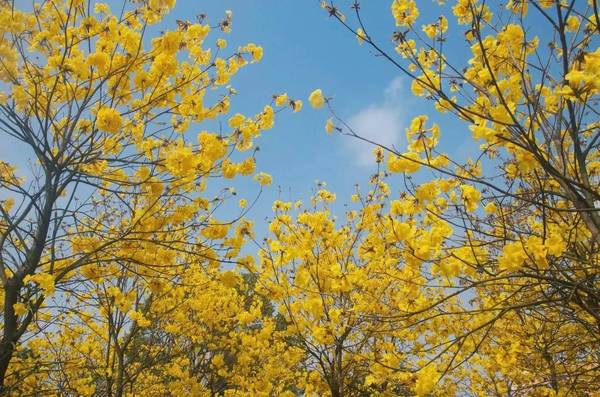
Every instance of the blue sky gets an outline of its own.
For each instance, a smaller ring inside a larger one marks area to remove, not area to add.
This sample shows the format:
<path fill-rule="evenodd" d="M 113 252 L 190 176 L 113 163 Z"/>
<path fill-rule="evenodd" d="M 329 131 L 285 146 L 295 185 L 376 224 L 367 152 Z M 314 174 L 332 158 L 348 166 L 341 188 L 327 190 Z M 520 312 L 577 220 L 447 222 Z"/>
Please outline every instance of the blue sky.
<path fill-rule="evenodd" d="M 377 171 L 371 155 L 372 147 L 349 137 L 325 134 L 323 126 L 329 115 L 324 109 L 314 110 L 307 105 L 307 97 L 314 88 L 321 88 L 327 96 L 333 97 L 335 110 L 360 133 L 376 141 L 404 148 L 404 130 L 412 118 L 419 114 L 427 114 L 442 127 L 441 149 L 452 156 L 464 159 L 474 152 L 478 145 L 471 140 L 468 128 L 450 116 L 443 117 L 433 110 L 433 104 L 422 98 L 414 98 L 410 91 L 410 82 L 388 62 L 379 57 L 366 45 L 359 46 L 354 36 L 320 9 L 318 0 L 179 0 L 177 6 L 155 30 L 177 29 L 176 19 L 193 20 L 196 14 L 207 13 L 210 25 L 217 25 L 228 9 L 233 12 L 232 34 L 224 35 L 216 29 L 209 39 L 227 38 L 230 49 L 253 41 L 264 48 L 263 61 L 244 68 L 231 82 L 238 92 L 232 103 L 232 111 L 250 115 L 257 114 L 271 99 L 273 94 L 286 92 L 293 98 L 303 99 L 305 106 L 301 113 L 294 114 L 289 111 L 278 114 L 274 128 L 263 135 L 257 142 L 261 149 L 257 156 L 257 169 L 273 175 L 274 185 L 266 190 L 249 216 L 256 220 L 258 236 L 264 235 L 264 218 L 271 215 L 271 203 L 276 199 L 307 202 L 318 180 L 327 182 L 327 187 L 338 195 L 339 209 L 348 201 L 357 183 L 365 188 L 370 175 Z M 362 11 L 368 34 L 394 54 L 391 36 L 395 28 L 390 11 L 391 0 L 379 1 L 362 1 Z M 447 50 L 449 55 L 464 64 L 467 48 L 464 44 L 463 33 L 465 29 L 451 24 Z M 441 10 L 433 0 L 418 1 L 421 12 L 418 25 L 435 21 L 440 13 L 449 13 L 450 4 Z M 256 183 L 249 178 L 238 178 L 232 182 L 240 196 L 251 200 L 258 190 Z M 23 160 L 23 155 L 3 147 L 0 153 L 9 160 Z M 355 26 L 349 7 L 351 0 L 338 1 L 351 24 Z M 401 190 L 401 176 L 395 176 L 393 187 Z M 17 0 L 17 6 L 28 8 L 29 1 Z"/>
<path fill-rule="evenodd" d="M 175 8 L 153 31 L 177 29 L 176 19 L 193 21 L 198 13 L 207 13 L 209 23 L 214 26 L 224 17 L 226 9 L 233 12 L 232 32 L 226 35 L 215 29 L 209 38 L 209 47 L 221 36 L 229 41 L 229 51 L 252 41 L 264 48 L 263 61 L 244 68 L 231 80 L 238 93 L 232 102 L 232 111 L 250 115 L 260 112 L 275 94 L 287 92 L 291 98 L 303 99 L 304 110 L 297 114 L 287 111 L 278 114 L 274 128 L 258 139 L 257 169 L 273 175 L 274 185 L 266 189 L 248 216 L 255 221 L 257 238 L 264 238 L 266 231 L 265 218 L 272 217 L 271 203 L 276 199 L 308 202 L 318 180 L 326 182 L 328 189 L 336 193 L 339 199 L 333 210 L 341 215 L 357 183 L 366 191 L 369 178 L 377 169 L 370 146 L 350 137 L 324 133 L 324 124 L 329 115 L 325 109 L 315 110 L 308 107 L 307 98 L 312 89 L 321 88 L 326 95 L 333 97 L 335 109 L 358 133 L 375 141 L 405 149 L 405 129 L 415 115 L 426 114 L 441 126 L 440 148 L 453 158 L 463 160 L 477 153 L 478 143 L 473 141 L 466 125 L 448 115 L 442 116 L 433 109 L 433 104 L 422 98 L 415 98 L 410 91 L 410 82 L 391 63 L 377 56 L 367 45 L 359 46 L 354 36 L 319 7 L 320 0 L 179 0 Z M 391 0 L 362 0 L 362 13 L 368 34 L 392 55 L 396 56 L 391 39 L 395 26 L 390 10 Z M 455 26 L 453 17 L 449 17 L 449 38 L 445 45 L 447 56 L 461 67 L 469 57 L 464 38 L 465 26 Z M 440 9 L 435 0 L 419 0 L 420 15 L 416 26 L 436 21 L 440 14 L 451 14 L 452 1 Z M 0 142 L 0 157 L 24 168 L 31 157 L 11 142 Z M 238 192 L 238 196 L 252 201 L 259 189 L 253 179 L 240 177 L 231 182 Z M 538 33 L 542 38 L 548 35 L 546 25 L 536 16 L 528 20 L 529 38 Z M 351 0 L 341 0 L 336 2 L 347 16 L 350 25 L 357 26 L 350 9 Z M 223 221 L 236 215 L 240 209 L 232 203 L 218 212 Z M 402 176 L 396 174 L 390 179 L 396 196 L 402 188 Z M 194 126 L 190 131 L 192 138 L 200 129 L 212 129 L 214 125 Z M 16 0 L 17 8 L 30 9 L 30 0 Z M 116 11 L 123 0 L 106 0 Z M 418 179 L 428 178 L 419 174 Z"/>
<path fill-rule="evenodd" d="M 180 1 L 166 21 L 167 26 L 177 19 L 191 19 L 198 13 L 208 13 L 210 25 L 217 23 L 228 9 L 233 11 L 233 31 L 226 37 L 232 47 L 251 41 L 264 47 L 263 60 L 242 70 L 231 82 L 239 92 L 232 104 L 232 111 L 253 115 L 277 93 L 286 92 L 293 98 L 301 98 L 306 103 L 301 113 L 285 112 L 278 114 L 274 129 L 267 132 L 257 142 L 261 149 L 257 156 L 258 169 L 273 175 L 274 185 L 265 191 L 250 215 L 259 225 L 262 219 L 271 215 L 270 205 L 275 199 L 308 201 L 317 180 L 327 182 L 327 187 L 338 195 L 339 207 L 348 202 L 357 182 L 365 188 L 369 177 L 377 170 L 371 154 L 372 147 L 349 137 L 325 134 L 323 127 L 328 115 L 324 109 L 316 110 L 309 108 L 306 98 L 313 89 L 322 88 L 325 95 L 333 97 L 335 110 L 359 132 L 380 142 L 402 146 L 404 141 L 404 129 L 414 116 L 421 113 L 431 113 L 432 105 L 423 99 L 414 98 L 410 92 L 410 83 L 389 63 L 378 57 L 366 46 L 358 46 L 355 37 L 327 15 L 316 0 L 207 0 L 200 2 Z M 362 7 L 370 36 L 376 37 L 392 51 L 391 35 L 395 27 L 388 1 L 373 1 Z M 444 127 L 462 128 L 448 148 L 450 154 L 466 150 L 461 140 L 468 146 L 467 129 L 449 120 L 444 120 Z M 251 197 L 257 189 L 254 183 L 237 179 L 234 184 L 241 196 Z M 434 21 L 436 17 L 425 9 L 422 13 L 423 21 Z M 257 225 L 259 237 L 263 227 Z M 434 12 L 441 11 L 432 6 Z"/>

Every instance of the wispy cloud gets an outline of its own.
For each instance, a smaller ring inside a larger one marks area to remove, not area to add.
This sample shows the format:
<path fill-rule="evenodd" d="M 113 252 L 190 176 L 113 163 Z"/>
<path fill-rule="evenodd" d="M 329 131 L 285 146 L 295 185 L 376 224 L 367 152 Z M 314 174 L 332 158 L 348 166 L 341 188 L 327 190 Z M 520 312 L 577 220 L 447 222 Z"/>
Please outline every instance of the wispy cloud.
<path fill-rule="evenodd" d="M 384 92 L 383 99 L 381 102 L 373 103 L 361 110 L 349 120 L 349 124 L 357 134 L 363 137 L 386 146 L 399 146 L 404 140 L 404 116 L 402 110 L 401 97 L 403 85 L 401 77 L 397 77 L 389 83 Z M 372 152 L 374 147 L 370 144 L 357 139 L 346 139 L 346 144 L 349 150 L 353 152 L 356 157 L 357 164 L 364 166 L 373 165 L 374 159 Z"/>

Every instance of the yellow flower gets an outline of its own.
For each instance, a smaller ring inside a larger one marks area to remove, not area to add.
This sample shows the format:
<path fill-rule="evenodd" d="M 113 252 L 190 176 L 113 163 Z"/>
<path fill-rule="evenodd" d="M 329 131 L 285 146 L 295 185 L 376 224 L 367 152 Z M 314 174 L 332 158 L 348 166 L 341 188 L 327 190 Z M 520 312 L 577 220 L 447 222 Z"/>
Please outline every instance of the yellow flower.
<path fill-rule="evenodd" d="M 26 313 L 27 311 L 27 310 L 26 306 L 22 303 L 15 303 L 13 306 L 13 307 L 15 314 L 15 315 L 20 316 Z"/>
<path fill-rule="evenodd" d="M 302 109 L 302 106 L 303 104 L 301 100 L 293 100 L 289 102 L 293 110 L 293 112 L 297 113 L 298 112 Z"/>
<path fill-rule="evenodd" d="M 129 315 L 132 321 L 136 322 L 138 326 L 144 328 L 144 327 L 148 327 L 151 323 L 148 319 L 146 319 L 142 313 L 138 311 L 132 311 Z"/>
<path fill-rule="evenodd" d="M 573 15 L 572 15 L 567 18 L 566 23 L 566 30 L 570 32 L 574 32 L 578 30 L 580 23 L 579 18 Z"/>
<path fill-rule="evenodd" d="M 418 372 L 418 376 L 415 385 L 415 392 L 417 396 L 425 396 L 429 394 L 434 389 L 435 385 L 439 379 L 439 374 L 437 370 L 433 365 L 429 365 Z"/>
<path fill-rule="evenodd" d="M 465 207 L 468 212 L 472 212 L 476 209 L 481 198 L 481 193 L 474 187 L 470 185 L 461 185 L 460 187 L 462 195 L 462 199 L 464 203 Z"/>
<path fill-rule="evenodd" d="M 375 158 L 377 163 L 379 163 L 383 162 L 384 158 L 384 152 L 382 148 L 378 147 L 377 147 L 373 149 L 373 154 Z"/>
<path fill-rule="evenodd" d="M 110 62 L 110 58 L 106 53 L 102 52 L 96 52 L 88 55 L 88 62 L 90 66 L 95 67 L 98 71 L 103 72 L 107 72 Z"/>
<path fill-rule="evenodd" d="M 122 124 L 122 119 L 119 113 L 116 109 L 104 107 L 98 111 L 96 119 L 96 126 L 101 130 L 109 132 L 114 133 L 118 132 L 121 128 Z"/>
<path fill-rule="evenodd" d="M 250 54 L 252 58 L 252 62 L 256 62 L 261 60 L 263 55 L 263 48 L 254 44 L 255 43 L 249 43 L 245 48 L 246 51 Z"/>
<path fill-rule="evenodd" d="M 224 238 L 227 234 L 229 230 L 228 225 L 220 223 L 215 220 L 211 220 L 207 226 L 203 230 L 202 228 L 201 234 L 208 239 L 216 240 Z"/>
<path fill-rule="evenodd" d="M 400 157 L 393 155 L 389 157 L 388 162 L 388 167 L 389 171 L 394 172 L 400 172 L 413 173 L 419 170 L 420 164 L 416 161 L 420 161 L 417 153 L 409 152 L 404 154 Z"/>
<path fill-rule="evenodd" d="M 394 0 L 391 7 L 392 14 L 394 17 L 397 26 L 403 26 L 407 27 L 411 25 L 415 22 L 419 15 L 419 11 L 416 5 L 414 0 Z"/>
<path fill-rule="evenodd" d="M 236 275 L 233 271 L 226 271 L 220 275 L 220 280 L 225 286 L 229 288 L 233 288 L 237 286 L 239 281 L 238 277 Z"/>
<path fill-rule="evenodd" d="M 272 184 L 272 178 L 269 174 L 262 172 L 261 172 L 256 175 L 255 175 L 254 179 L 262 186 L 268 186 Z"/>
<path fill-rule="evenodd" d="M 237 112 L 234 116 L 230 117 L 228 121 L 228 125 L 233 129 L 237 129 L 237 128 L 241 127 L 245 120 L 245 116 Z"/>
<path fill-rule="evenodd" d="M 356 31 L 356 37 L 359 45 L 362 45 L 364 41 L 367 37 L 363 29 L 362 28 L 358 28 Z"/>
<path fill-rule="evenodd" d="M 282 106 L 286 105 L 289 101 L 288 95 L 285 93 L 278 95 L 275 98 L 275 105 L 278 106 Z"/>
<path fill-rule="evenodd" d="M 225 39 L 219 38 L 216 42 L 216 46 L 221 49 L 225 48 L 227 44 L 227 41 Z"/>
<path fill-rule="evenodd" d="M 331 118 L 330 118 L 326 121 L 325 126 L 325 131 L 329 134 L 331 134 L 333 131 L 334 127 L 335 127 L 333 122 Z"/>
<path fill-rule="evenodd" d="M 428 37 L 432 39 L 436 37 L 437 35 L 437 26 L 434 24 L 426 24 L 428 25 L 423 25 L 422 28 L 423 31 Z"/>
<path fill-rule="evenodd" d="M 547 239 L 544 244 L 547 248 L 548 254 L 555 256 L 559 256 L 563 254 L 567 247 L 567 244 L 559 233 L 550 233 Z"/>
<path fill-rule="evenodd" d="M 527 254 L 524 252 L 522 244 L 519 242 L 513 242 L 506 244 L 503 248 L 502 254 L 498 261 L 498 265 L 501 270 L 505 270 L 509 272 L 519 270 L 523 266 L 525 261 L 527 258 Z"/>
<path fill-rule="evenodd" d="M 335 194 L 324 189 L 320 189 L 317 193 L 315 197 L 317 201 L 326 202 L 333 202 L 337 199 Z"/>
<path fill-rule="evenodd" d="M 107 3 L 96 3 L 94 7 L 94 12 L 97 13 L 103 13 L 108 14 L 110 13 L 110 9 Z"/>
<path fill-rule="evenodd" d="M 30 275 L 26 276 L 23 280 L 24 283 L 34 282 L 43 290 L 43 294 L 48 297 L 53 295 L 55 291 L 55 283 L 54 278 L 52 275 L 45 273 L 39 273 L 41 274 Z"/>
<path fill-rule="evenodd" d="M 489 214 L 492 214 L 497 212 L 498 210 L 496 205 L 492 202 L 489 202 L 484 208 L 485 212 Z"/>
<path fill-rule="evenodd" d="M 173 55 L 165 53 L 159 53 L 154 59 L 151 69 L 153 72 L 166 75 L 172 75 L 176 73 L 177 67 L 177 58 Z"/>
<path fill-rule="evenodd" d="M 318 109 L 322 107 L 325 103 L 325 99 L 322 93 L 321 89 L 315 89 L 310 95 L 308 99 L 310 104 L 313 108 Z"/>

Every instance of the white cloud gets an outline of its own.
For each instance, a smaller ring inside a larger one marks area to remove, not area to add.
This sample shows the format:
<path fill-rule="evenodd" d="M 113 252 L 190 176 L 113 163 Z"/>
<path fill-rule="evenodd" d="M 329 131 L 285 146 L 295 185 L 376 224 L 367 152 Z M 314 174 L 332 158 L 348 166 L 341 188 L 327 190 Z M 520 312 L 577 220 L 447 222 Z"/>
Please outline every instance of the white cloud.
<path fill-rule="evenodd" d="M 398 147 L 404 140 L 404 119 L 400 101 L 403 86 L 401 78 L 397 77 L 389 83 L 384 92 L 383 102 L 370 104 L 369 106 L 361 110 L 349 120 L 349 124 L 358 135 L 370 140 L 386 146 L 393 146 Z M 355 138 L 350 138 L 345 140 L 349 149 L 355 154 L 356 158 L 357 164 L 365 166 L 370 166 L 374 164 L 373 145 Z"/>
<path fill-rule="evenodd" d="M 403 86 L 403 81 L 402 77 L 395 77 L 389 84 L 386 88 L 385 91 L 385 99 L 389 101 L 397 101 L 399 96 L 401 93 Z"/>

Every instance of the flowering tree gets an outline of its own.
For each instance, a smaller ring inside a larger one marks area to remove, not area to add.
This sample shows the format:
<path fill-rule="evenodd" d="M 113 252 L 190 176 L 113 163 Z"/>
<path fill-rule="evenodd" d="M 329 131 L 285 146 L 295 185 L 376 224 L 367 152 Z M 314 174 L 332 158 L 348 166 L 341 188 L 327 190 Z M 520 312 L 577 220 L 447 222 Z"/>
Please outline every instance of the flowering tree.
<path fill-rule="evenodd" d="M 237 255 L 250 229 L 229 233 L 238 218 L 219 221 L 214 211 L 232 194 L 217 183 L 207 192 L 208 179 L 254 174 L 254 155 L 242 155 L 253 147 L 253 139 L 273 125 L 274 110 L 268 105 L 252 118 L 237 114 L 228 119 L 228 129 L 213 133 L 198 126 L 205 121 L 221 118 L 228 113 L 234 89 L 228 86 L 229 79 L 243 67 L 262 58 L 262 49 L 251 43 L 227 53 L 225 39 L 215 37 L 216 47 L 207 46 L 211 28 L 201 15 L 196 22 L 182 21 L 159 34 L 150 33 L 175 4 L 175 0 L 124 2 L 114 14 L 106 4 L 80 0 L 57 0 L 40 2 L 27 12 L 5 2 L 0 5 L 0 79 L 3 85 L 0 97 L 0 130 L 3 142 L 32 157 L 29 164 L 0 163 L 1 200 L 0 215 L 1 338 L 0 343 L 0 389 L 27 394 L 27 378 L 69 372 L 69 368 L 88 368 L 87 376 L 108 395 L 121 395 L 135 368 L 125 368 L 133 343 L 140 340 L 140 330 L 166 311 L 164 300 L 175 299 L 174 288 L 200 269 L 218 269 L 221 262 L 237 263 Z M 102 354 L 71 362 L 68 345 L 58 348 L 54 341 L 81 340 L 89 335 L 89 353 Z M 68 383 L 75 394 L 85 393 L 86 381 L 71 383 L 68 376 L 53 386 L 61 388 Z M 230 13 L 214 28 L 226 34 L 231 28 Z M 260 174 L 258 182 L 269 183 L 269 176 Z M 104 343 L 96 350 L 94 340 Z"/>
<path fill-rule="evenodd" d="M 262 48 L 250 42 L 230 52 L 224 34 L 231 30 L 232 13 L 211 26 L 203 14 L 167 27 L 164 18 L 174 6 L 175 0 L 143 0 L 121 3 L 114 13 L 107 4 L 83 0 L 47 0 L 26 11 L 9 2 L 0 2 L 0 137 L 29 161 L 0 161 L 0 276 L 1 286 L 0 393 L 16 395 L 257 395 L 264 396 L 329 395 L 334 397 L 373 395 L 586 395 L 599 392 L 600 286 L 600 133 L 597 122 L 600 63 L 597 41 L 599 8 L 596 1 L 514 0 L 505 5 L 477 0 L 459 0 L 442 8 L 436 20 L 423 22 L 415 0 L 392 0 L 390 10 L 397 28 L 392 34 L 394 52 L 372 35 L 358 3 L 321 2 L 328 14 L 410 80 L 413 93 L 430 101 L 436 110 L 461 121 L 480 145 L 470 158 L 452 158 L 441 150 L 447 137 L 431 115 L 418 115 L 408 124 L 406 148 L 388 147 L 372 142 L 378 168 L 368 192 L 354 195 L 342 221 L 333 214 L 334 194 L 320 187 L 308 207 L 277 201 L 267 238 L 256 256 L 247 256 L 243 245 L 255 239 L 244 199 L 232 210 L 227 202 L 234 193 L 226 180 L 252 174 L 261 186 L 272 183 L 269 175 L 255 172 L 254 141 L 262 131 L 272 128 L 278 107 L 300 112 L 303 102 L 281 93 L 254 115 L 228 114 L 236 91 L 228 82 L 241 68 L 262 58 Z M 307 99 L 313 108 L 327 107 L 332 114 L 324 129 L 368 141 L 337 115 L 330 99 L 317 89 Z M 467 62 L 448 48 L 463 48 L 469 55 Z M 400 194 L 393 193 L 398 180 L 404 185 Z"/>
<path fill-rule="evenodd" d="M 430 101 L 437 111 L 455 116 L 481 145 L 468 159 L 451 158 L 439 149 L 445 133 L 424 114 L 415 118 L 406 130 L 407 149 L 378 145 L 381 162 L 386 152 L 388 171 L 402 174 L 413 204 L 452 224 L 453 232 L 440 261 L 425 269 L 429 282 L 463 297 L 464 309 L 458 314 L 449 314 L 466 320 L 463 332 L 447 340 L 455 352 L 468 350 L 475 356 L 488 343 L 527 358 L 541 372 L 537 376 L 512 379 L 494 392 L 502 394 L 599 390 L 597 345 L 600 334 L 600 276 L 598 272 L 600 237 L 600 132 L 597 127 L 600 57 L 597 47 L 598 2 L 545 0 L 510 1 L 505 5 L 475 0 L 459 0 L 448 5 L 439 0 L 440 14 L 434 21 L 421 18 L 417 1 L 409 0 L 391 1 L 391 12 L 397 28 L 392 34 L 395 53 L 370 33 L 369 22 L 363 18 L 360 2 L 321 2 L 327 13 L 411 81 L 411 92 Z M 499 332 L 508 317 L 523 324 L 516 334 L 524 336 L 517 349 Z M 328 132 L 338 131 L 366 141 L 337 115 L 327 98 L 333 116 L 325 125 Z M 488 349 L 484 355 L 491 361 L 488 374 L 505 371 L 507 363 Z M 437 180 L 416 185 L 411 175 L 429 169 Z M 447 370 L 462 364 L 462 360 L 454 360 Z M 461 54 L 463 50 L 470 54 L 466 62 Z M 324 104 L 315 97 L 315 106 Z"/>
<path fill-rule="evenodd" d="M 439 380 L 439 369 L 443 369 L 443 348 L 437 342 L 439 334 L 455 332 L 460 329 L 444 323 L 443 318 L 433 315 L 457 309 L 458 301 L 451 299 L 432 309 L 430 303 L 441 298 L 441 291 L 430 287 L 421 271 L 425 263 L 436 260 L 451 229 L 449 224 L 416 209 L 408 215 L 408 202 L 389 199 L 391 191 L 381 174 L 372 178 L 372 189 L 365 194 L 358 192 L 352 198 L 355 204 L 347 210 L 345 221 L 336 219 L 328 208 L 336 199 L 335 194 L 323 189 L 318 190 L 312 200 L 312 207 L 292 209 L 292 203 L 276 202 L 274 206 L 275 216 L 269 227 L 273 235 L 261 256 L 260 289 L 276 303 L 287 326 L 286 331 L 293 345 L 304 352 L 303 361 L 305 380 L 301 384 L 306 395 L 354 396 L 369 395 L 428 395 Z M 394 320 L 399 311 L 406 313 L 425 311 L 432 320 L 405 318 L 403 322 Z M 457 390 L 452 381 L 445 379 L 443 389 L 449 392 Z M 418 241 L 432 241 L 429 247 L 421 247 Z"/>

